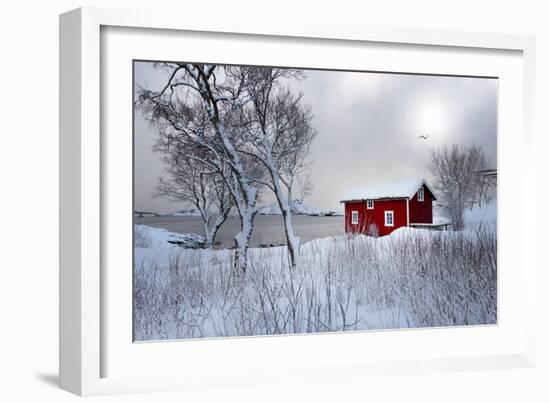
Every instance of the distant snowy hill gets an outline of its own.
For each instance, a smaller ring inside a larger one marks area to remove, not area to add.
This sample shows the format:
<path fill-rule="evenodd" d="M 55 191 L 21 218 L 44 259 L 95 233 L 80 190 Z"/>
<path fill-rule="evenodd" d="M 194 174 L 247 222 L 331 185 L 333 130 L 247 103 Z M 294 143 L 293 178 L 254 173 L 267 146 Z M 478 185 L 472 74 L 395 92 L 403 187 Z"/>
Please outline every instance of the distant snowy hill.
<path fill-rule="evenodd" d="M 295 199 L 292 201 L 291 208 L 292 214 L 299 215 L 330 215 L 335 213 L 333 212 L 325 211 L 310 205 L 306 203 L 299 199 Z M 259 208 L 258 214 L 263 215 L 278 215 L 282 213 L 276 201 L 272 204 L 265 206 Z"/>
<path fill-rule="evenodd" d="M 183 209 L 172 213 L 168 213 L 164 215 L 171 216 L 200 216 L 200 212 L 195 208 L 186 208 L 188 209 Z"/>
<path fill-rule="evenodd" d="M 343 212 L 323 210 L 308 204 L 299 199 L 293 199 L 291 209 L 293 215 L 310 215 L 314 216 L 337 215 L 343 215 Z M 259 206 L 258 215 L 280 215 L 281 211 L 276 201 L 274 203 L 260 207 Z M 198 210 L 191 207 L 170 213 L 160 214 L 162 216 L 201 216 Z M 236 214 L 235 210 L 233 213 Z"/>

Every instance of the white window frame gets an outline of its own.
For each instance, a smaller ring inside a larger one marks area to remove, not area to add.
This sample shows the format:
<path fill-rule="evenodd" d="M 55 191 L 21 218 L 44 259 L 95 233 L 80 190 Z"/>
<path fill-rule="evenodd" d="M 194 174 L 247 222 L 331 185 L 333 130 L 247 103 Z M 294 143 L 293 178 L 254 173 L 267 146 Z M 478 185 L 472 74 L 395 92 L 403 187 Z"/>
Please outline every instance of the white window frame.
<path fill-rule="evenodd" d="M 417 195 L 417 199 L 419 202 L 423 202 L 424 200 L 424 187 L 422 187 L 418 190 Z"/>
<path fill-rule="evenodd" d="M 367 200 L 367 209 L 369 210 L 373 210 L 374 208 L 374 200 Z M 370 203 L 370 207 L 369 205 Z"/>
<path fill-rule="evenodd" d="M 353 225 L 357 225 L 359 222 L 359 211 L 355 210 L 351 211 L 351 224 Z"/>
<path fill-rule="evenodd" d="M 385 227 L 393 227 L 395 226 L 395 222 L 394 211 L 384 211 L 384 223 Z M 391 214 L 391 224 L 388 223 L 388 215 Z"/>

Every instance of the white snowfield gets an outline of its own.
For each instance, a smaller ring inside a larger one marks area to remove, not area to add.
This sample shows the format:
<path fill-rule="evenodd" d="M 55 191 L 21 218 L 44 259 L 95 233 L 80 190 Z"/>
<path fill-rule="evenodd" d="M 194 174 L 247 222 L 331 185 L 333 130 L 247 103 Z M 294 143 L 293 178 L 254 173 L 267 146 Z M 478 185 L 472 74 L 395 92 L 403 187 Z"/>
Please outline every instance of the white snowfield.
<path fill-rule="evenodd" d="M 367 186 L 354 188 L 341 199 L 342 202 L 347 201 L 353 201 L 372 200 L 392 198 L 412 198 L 419 188 L 424 184 L 434 196 L 435 193 L 432 187 L 425 178 L 412 178 L 399 181 L 374 184 Z"/>
<path fill-rule="evenodd" d="M 496 323 L 496 233 L 493 228 L 479 228 L 475 231 L 455 232 L 442 232 L 402 228 L 385 237 L 375 238 L 362 235 L 330 237 L 302 244 L 299 250 L 299 264 L 294 271 L 290 268 L 286 246 L 249 249 L 249 266 L 245 274 L 236 272 L 233 267 L 233 249 L 213 250 L 183 248 L 168 242 L 175 235 L 165 230 L 138 225 L 136 231 L 140 244 L 135 247 L 135 283 L 134 292 L 136 340 L 150 340 L 367 330 Z"/>

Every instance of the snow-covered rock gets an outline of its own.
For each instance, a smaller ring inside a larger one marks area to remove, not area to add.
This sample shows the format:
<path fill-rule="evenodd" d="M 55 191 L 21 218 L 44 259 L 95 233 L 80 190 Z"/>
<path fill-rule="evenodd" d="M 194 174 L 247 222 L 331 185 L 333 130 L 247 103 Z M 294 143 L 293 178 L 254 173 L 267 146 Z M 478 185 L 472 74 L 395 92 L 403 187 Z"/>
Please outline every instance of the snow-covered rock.
<path fill-rule="evenodd" d="M 180 246 L 184 247 L 193 248 L 204 247 L 205 243 L 205 239 L 203 237 L 196 234 L 189 233 L 187 234 L 173 234 L 168 237 L 167 242 L 171 244 Z"/>
<path fill-rule="evenodd" d="M 139 248 L 145 249 L 149 248 L 154 249 L 160 248 L 161 249 L 173 246 L 179 247 L 194 248 L 204 247 L 205 241 L 204 237 L 192 233 L 182 234 L 171 232 L 161 228 L 156 228 L 144 225 L 135 225 L 136 241 L 136 247 Z"/>

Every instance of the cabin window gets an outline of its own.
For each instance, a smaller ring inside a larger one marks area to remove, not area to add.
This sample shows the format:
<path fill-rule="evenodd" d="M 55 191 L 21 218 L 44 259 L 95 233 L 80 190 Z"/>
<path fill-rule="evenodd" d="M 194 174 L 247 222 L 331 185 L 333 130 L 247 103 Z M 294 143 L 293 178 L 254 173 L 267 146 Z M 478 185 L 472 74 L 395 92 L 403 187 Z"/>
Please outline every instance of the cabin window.
<path fill-rule="evenodd" d="M 358 224 L 359 220 L 359 216 L 358 211 L 352 211 L 351 214 L 351 224 Z"/>
<path fill-rule="evenodd" d="M 385 222 L 385 226 L 388 227 L 393 227 L 394 225 L 394 212 L 392 211 L 386 211 L 384 212 Z"/>
<path fill-rule="evenodd" d="M 418 190 L 418 193 L 417 198 L 419 202 L 424 201 L 424 188 L 422 187 Z"/>
<path fill-rule="evenodd" d="M 374 209 L 374 201 L 372 200 L 367 200 L 367 209 Z"/>

